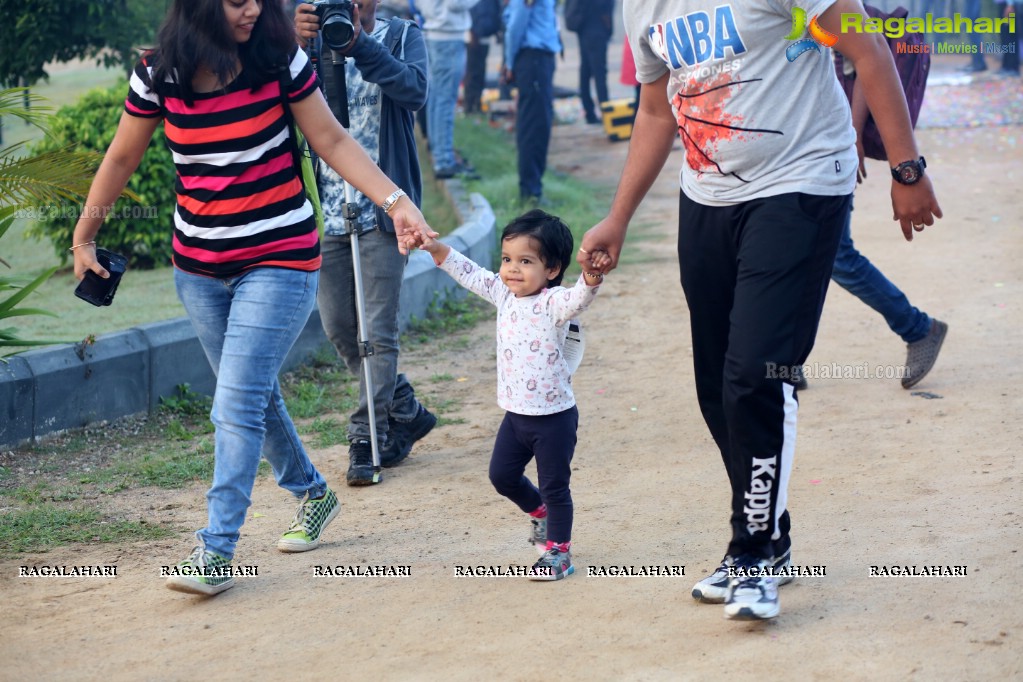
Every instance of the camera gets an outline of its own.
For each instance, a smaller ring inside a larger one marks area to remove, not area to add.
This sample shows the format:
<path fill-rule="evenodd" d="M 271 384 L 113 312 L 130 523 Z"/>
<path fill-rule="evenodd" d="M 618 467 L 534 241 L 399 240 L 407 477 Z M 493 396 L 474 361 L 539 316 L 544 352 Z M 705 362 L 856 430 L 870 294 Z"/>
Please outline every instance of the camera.
<path fill-rule="evenodd" d="M 352 19 L 352 13 L 354 5 L 353 0 L 317 0 L 313 3 L 320 25 L 320 29 L 324 43 L 332 50 L 343 51 L 349 47 L 355 35 L 355 29 Z"/>
<path fill-rule="evenodd" d="M 76 296 L 96 306 L 110 306 L 120 280 L 127 267 L 127 258 L 121 255 L 101 248 L 96 248 L 96 259 L 109 273 L 109 277 L 105 280 L 92 271 L 87 271 L 84 277 L 75 290 Z"/>

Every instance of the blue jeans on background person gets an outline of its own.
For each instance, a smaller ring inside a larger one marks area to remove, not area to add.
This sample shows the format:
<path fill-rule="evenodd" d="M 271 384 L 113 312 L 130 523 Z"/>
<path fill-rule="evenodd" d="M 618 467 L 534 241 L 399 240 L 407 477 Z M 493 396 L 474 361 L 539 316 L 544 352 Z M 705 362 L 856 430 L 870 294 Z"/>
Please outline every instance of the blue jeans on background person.
<path fill-rule="evenodd" d="M 454 149 L 454 123 L 459 87 L 465 70 L 466 56 L 466 46 L 463 40 L 434 40 L 426 39 L 428 53 L 430 85 L 427 103 L 427 125 L 429 142 L 435 171 L 444 171 L 456 168 L 457 164 Z"/>
<path fill-rule="evenodd" d="M 854 247 L 851 235 L 851 208 L 847 216 L 839 243 L 832 274 L 833 281 L 883 316 L 890 329 L 908 344 L 924 338 L 930 330 L 931 322 L 929 316 L 910 304 L 905 294 L 891 282 L 865 257 Z"/>
<path fill-rule="evenodd" d="M 176 289 L 217 379 L 210 421 L 215 425 L 215 465 L 212 485 L 208 493 L 208 526 L 195 534 L 207 550 L 231 559 L 251 500 L 251 494 L 261 456 L 270 463 L 278 484 L 298 498 L 321 496 L 328 485 L 309 459 L 285 406 L 277 377 L 285 358 L 305 326 L 315 302 L 319 273 L 260 266 L 231 279 L 217 279 L 174 270 Z"/>
<path fill-rule="evenodd" d="M 398 251 L 395 234 L 377 229 L 360 235 L 358 242 L 368 339 L 374 350 L 373 355 L 367 357 L 374 386 L 373 402 L 379 444 L 383 449 L 388 432 L 388 419 L 407 423 L 417 416 L 418 404 L 414 392 L 405 375 L 397 373 L 399 350 L 399 330 L 398 313 L 403 274 L 407 258 Z M 322 238 L 322 265 L 318 301 L 321 318 L 325 333 L 352 374 L 360 378 L 360 397 L 358 409 L 351 415 L 348 430 L 348 440 L 370 439 L 367 396 L 359 340 L 351 241 L 349 237 L 328 235 Z"/>
<path fill-rule="evenodd" d="M 545 169 L 554 116 L 553 107 L 553 77 L 555 69 L 555 54 L 547 51 L 523 47 L 516 56 L 513 71 L 515 84 L 520 92 L 516 116 L 516 139 L 520 196 L 525 199 L 540 199 L 542 195 L 542 179 Z"/>

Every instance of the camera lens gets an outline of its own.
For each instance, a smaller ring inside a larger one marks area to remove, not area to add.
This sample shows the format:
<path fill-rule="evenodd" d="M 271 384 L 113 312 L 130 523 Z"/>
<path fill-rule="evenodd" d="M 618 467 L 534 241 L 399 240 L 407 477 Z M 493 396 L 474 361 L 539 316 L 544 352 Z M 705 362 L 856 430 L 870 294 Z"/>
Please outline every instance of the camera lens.
<path fill-rule="evenodd" d="M 339 2 L 335 0 L 331 0 L 322 4 L 319 10 L 321 17 L 321 29 L 324 42 L 330 49 L 341 51 L 347 49 L 354 38 L 355 30 L 352 20 L 353 3 L 349 0 L 343 0 Z"/>
<path fill-rule="evenodd" d="M 325 42 L 331 49 L 340 50 L 346 49 L 354 36 L 354 28 L 350 20 L 347 20 L 338 13 L 330 15 L 326 18 L 323 24 L 322 29 L 323 38 Z"/>

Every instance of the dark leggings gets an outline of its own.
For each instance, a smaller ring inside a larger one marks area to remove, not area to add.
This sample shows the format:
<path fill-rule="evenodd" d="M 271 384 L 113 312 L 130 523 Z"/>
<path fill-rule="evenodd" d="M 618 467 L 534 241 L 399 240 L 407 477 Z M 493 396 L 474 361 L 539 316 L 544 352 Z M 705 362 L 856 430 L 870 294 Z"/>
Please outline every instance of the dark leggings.
<path fill-rule="evenodd" d="M 507 413 L 498 431 L 490 464 L 489 477 L 496 490 L 516 504 L 524 512 L 529 513 L 546 503 L 548 516 L 548 539 L 558 543 L 570 542 L 573 517 L 573 504 L 569 485 L 578 423 L 578 409 L 574 406 L 567 410 L 550 415 L 534 416 Z M 536 461 L 539 489 L 524 475 L 525 468 L 535 456 Z"/>

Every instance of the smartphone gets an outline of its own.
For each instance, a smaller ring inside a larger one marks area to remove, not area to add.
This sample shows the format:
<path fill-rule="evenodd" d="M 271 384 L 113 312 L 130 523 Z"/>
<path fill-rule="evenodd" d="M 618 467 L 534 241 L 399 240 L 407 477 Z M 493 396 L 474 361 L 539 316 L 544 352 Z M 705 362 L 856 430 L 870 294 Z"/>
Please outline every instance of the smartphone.
<path fill-rule="evenodd" d="M 109 278 L 104 279 L 92 271 L 88 270 L 74 292 L 77 297 L 96 306 L 109 306 L 112 302 L 120 280 L 126 269 L 127 258 L 121 255 L 98 247 L 96 253 L 97 260 L 110 274 Z"/>

